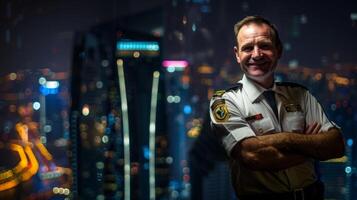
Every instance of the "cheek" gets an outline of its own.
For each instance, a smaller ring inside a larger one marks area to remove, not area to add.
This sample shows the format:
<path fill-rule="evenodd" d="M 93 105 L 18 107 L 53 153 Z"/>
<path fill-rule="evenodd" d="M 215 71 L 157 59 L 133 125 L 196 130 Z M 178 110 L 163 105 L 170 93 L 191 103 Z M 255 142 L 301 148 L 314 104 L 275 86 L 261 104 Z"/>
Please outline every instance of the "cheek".
<path fill-rule="evenodd" d="M 249 58 L 247 55 L 242 55 L 242 54 L 238 56 L 237 59 L 239 63 L 241 63 L 245 64 Z"/>
<path fill-rule="evenodd" d="M 271 51 L 265 53 L 265 54 L 269 59 L 274 60 L 278 58 L 277 54 L 276 54 L 273 52 L 269 52 Z"/>

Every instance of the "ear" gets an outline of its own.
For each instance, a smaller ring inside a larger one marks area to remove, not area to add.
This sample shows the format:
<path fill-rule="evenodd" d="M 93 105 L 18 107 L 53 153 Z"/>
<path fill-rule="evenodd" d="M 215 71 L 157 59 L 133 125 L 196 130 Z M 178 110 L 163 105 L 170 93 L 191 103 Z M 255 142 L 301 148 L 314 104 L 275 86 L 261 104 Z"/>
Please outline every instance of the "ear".
<path fill-rule="evenodd" d="M 240 60 L 238 51 L 238 47 L 236 46 L 234 46 L 234 51 L 236 58 L 237 61 L 240 65 Z"/>

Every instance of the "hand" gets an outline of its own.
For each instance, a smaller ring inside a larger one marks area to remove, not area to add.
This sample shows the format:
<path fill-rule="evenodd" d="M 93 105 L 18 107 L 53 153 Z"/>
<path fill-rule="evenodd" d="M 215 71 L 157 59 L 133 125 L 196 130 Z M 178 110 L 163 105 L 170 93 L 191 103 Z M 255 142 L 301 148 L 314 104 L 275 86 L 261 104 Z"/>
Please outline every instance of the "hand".
<path fill-rule="evenodd" d="M 320 132 L 321 126 L 319 123 L 315 122 L 311 124 L 308 124 L 306 128 L 305 129 L 304 134 L 311 135 L 318 134 Z"/>

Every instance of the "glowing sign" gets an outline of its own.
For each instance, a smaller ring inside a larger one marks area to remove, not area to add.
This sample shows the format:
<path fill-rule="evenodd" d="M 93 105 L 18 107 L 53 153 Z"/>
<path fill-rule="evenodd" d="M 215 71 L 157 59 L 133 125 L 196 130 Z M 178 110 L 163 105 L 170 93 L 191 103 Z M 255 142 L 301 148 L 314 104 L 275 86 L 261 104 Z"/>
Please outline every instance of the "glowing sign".
<path fill-rule="evenodd" d="M 136 41 L 126 40 L 122 40 L 117 43 L 117 49 L 120 51 L 159 51 L 159 46 L 158 42 L 152 41 Z"/>
<path fill-rule="evenodd" d="M 164 60 L 162 63 L 163 66 L 169 68 L 169 67 L 180 68 L 186 68 L 188 66 L 188 62 L 184 60 Z"/>
<path fill-rule="evenodd" d="M 59 82 L 57 81 L 48 81 L 45 83 L 45 87 L 49 89 L 55 89 L 59 87 Z"/>
<path fill-rule="evenodd" d="M 188 66 L 188 62 L 184 60 L 165 60 L 162 62 L 162 66 L 164 66 L 170 74 L 171 73 L 172 73 L 176 71 L 182 71 Z"/>

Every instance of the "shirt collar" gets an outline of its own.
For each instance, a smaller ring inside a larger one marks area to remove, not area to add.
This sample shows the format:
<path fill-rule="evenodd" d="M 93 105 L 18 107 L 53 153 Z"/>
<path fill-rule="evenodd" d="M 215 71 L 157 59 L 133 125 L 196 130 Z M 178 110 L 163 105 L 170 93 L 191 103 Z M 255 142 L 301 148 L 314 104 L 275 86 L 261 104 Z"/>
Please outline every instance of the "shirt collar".
<path fill-rule="evenodd" d="M 264 91 L 271 90 L 275 92 L 284 96 L 285 96 L 284 92 L 283 92 L 279 86 L 278 88 L 274 81 L 273 87 L 270 89 L 266 89 L 262 87 L 258 84 L 256 83 L 252 80 L 246 77 L 245 73 L 241 81 L 238 81 L 243 84 L 243 89 L 247 95 L 249 99 L 252 103 L 256 101 Z"/>
<path fill-rule="evenodd" d="M 286 95 L 286 91 L 284 91 L 282 87 L 277 85 L 275 82 L 274 85 L 272 89 L 272 90 L 280 95 L 285 96 L 283 97 L 288 98 L 287 93 Z"/>

